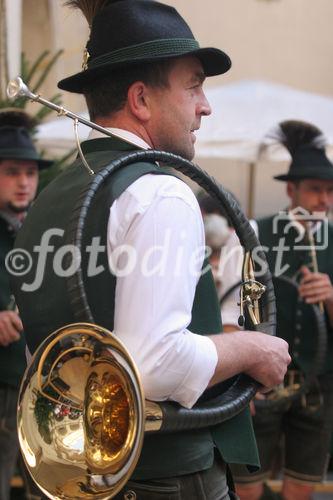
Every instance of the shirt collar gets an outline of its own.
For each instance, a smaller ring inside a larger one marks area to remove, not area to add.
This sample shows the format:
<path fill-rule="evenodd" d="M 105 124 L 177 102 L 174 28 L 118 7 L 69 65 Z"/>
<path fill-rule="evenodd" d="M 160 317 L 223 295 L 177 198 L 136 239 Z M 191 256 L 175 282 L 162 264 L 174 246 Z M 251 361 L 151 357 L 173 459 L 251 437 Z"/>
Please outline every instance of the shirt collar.
<path fill-rule="evenodd" d="M 129 131 L 119 128 L 109 127 L 105 129 L 110 132 L 115 134 L 115 136 L 119 138 L 144 150 L 151 149 L 151 147 L 141 138 L 135 134 Z M 88 140 L 95 139 L 104 138 L 108 136 L 97 130 L 92 129 L 88 137 Z"/>
<path fill-rule="evenodd" d="M 322 224 L 322 220 L 317 219 L 313 222 L 309 224 L 307 224 L 307 228 L 303 225 L 297 220 L 297 212 L 291 209 L 288 209 L 288 215 L 295 229 L 299 234 L 303 238 L 305 235 L 306 230 L 310 231 L 312 235 L 316 234 L 319 230 Z"/>
<path fill-rule="evenodd" d="M 10 230 L 15 234 L 17 233 L 21 226 L 23 222 L 21 220 L 5 211 L 0 210 L 0 217 L 7 223 Z"/>

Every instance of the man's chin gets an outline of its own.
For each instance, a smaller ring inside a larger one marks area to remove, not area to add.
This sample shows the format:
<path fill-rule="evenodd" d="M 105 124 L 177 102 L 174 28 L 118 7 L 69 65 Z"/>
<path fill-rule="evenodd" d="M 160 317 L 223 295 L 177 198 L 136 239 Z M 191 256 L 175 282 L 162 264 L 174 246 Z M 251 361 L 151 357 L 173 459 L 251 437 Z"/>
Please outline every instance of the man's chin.
<path fill-rule="evenodd" d="M 176 150 L 171 151 L 175 154 L 189 161 L 192 161 L 195 155 L 195 152 L 194 147 L 189 147 L 186 149 L 184 148 Z"/>
<path fill-rule="evenodd" d="M 28 211 L 29 207 L 30 207 L 30 203 L 22 205 L 12 204 L 14 203 L 8 203 L 7 207 L 9 211 L 10 211 L 15 214 L 21 214 Z"/>

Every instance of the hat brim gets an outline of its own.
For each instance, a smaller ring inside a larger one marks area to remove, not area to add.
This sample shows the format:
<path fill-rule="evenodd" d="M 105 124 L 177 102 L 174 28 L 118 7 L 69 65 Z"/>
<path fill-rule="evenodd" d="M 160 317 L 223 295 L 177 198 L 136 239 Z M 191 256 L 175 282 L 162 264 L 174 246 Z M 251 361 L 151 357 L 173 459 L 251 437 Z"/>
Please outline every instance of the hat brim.
<path fill-rule="evenodd" d="M 173 58 L 173 59 L 188 56 L 193 56 L 198 57 L 203 66 L 204 72 L 207 77 L 223 74 L 231 68 L 231 61 L 228 55 L 219 49 L 209 47 L 188 51 L 178 55 L 157 55 L 149 57 L 138 58 L 134 60 L 125 60 L 115 63 L 108 63 L 87 69 L 64 79 L 58 82 L 58 86 L 60 89 L 75 93 L 84 93 L 85 89 L 94 83 L 98 77 L 105 76 L 115 70 L 120 68 L 161 61 Z"/>
<path fill-rule="evenodd" d="M 10 159 L 26 161 L 34 161 L 37 163 L 39 170 L 42 170 L 51 167 L 55 161 L 42 159 L 38 156 L 34 154 L 35 153 L 30 151 L 26 152 L 18 150 L 17 151 L 9 150 L 0 150 L 0 160 L 6 160 Z"/>
<path fill-rule="evenodd" d="M 294 181 L 307 179 L 329 180 L 333 181 L 333 167 L 331 172 L 327 169 L 329 168 L 325 168 L 325 170 L 313 169 L 309 170 L 306 172 L 300 172 L 297 174 L 285 174 L 274 176 L 274 179 L 285 182 L 290 181 Z"/>

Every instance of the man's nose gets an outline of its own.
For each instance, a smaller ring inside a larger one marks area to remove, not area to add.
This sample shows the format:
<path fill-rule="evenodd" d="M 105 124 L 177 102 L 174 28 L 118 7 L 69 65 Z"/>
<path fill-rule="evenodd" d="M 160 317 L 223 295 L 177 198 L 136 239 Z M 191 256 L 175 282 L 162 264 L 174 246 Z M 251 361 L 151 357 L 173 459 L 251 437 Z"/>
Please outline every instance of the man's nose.
<path fill-rule="evenodd" d="M 28 185 L 29 181 L 29 176 L 25 173 L 21 173 L 18 177 L 18 183 L 20 186 L 24 186 Z"/>
<path fill-rule="evenodd" d="M 329 206 L 330 202 L 330 198 L 329 194 L 326 190 L 322 190 L 320 193 L 320 201 L 321 203 L 327 205 L 325 206 Z"/>
<path fill-rule="evenodd" d="M 203 92 L 202 98 L 200 104 L 200 114 L 203 116 L 209 116 L 212 112 L 211 106 L 210 105 L 204 93 Z"/>

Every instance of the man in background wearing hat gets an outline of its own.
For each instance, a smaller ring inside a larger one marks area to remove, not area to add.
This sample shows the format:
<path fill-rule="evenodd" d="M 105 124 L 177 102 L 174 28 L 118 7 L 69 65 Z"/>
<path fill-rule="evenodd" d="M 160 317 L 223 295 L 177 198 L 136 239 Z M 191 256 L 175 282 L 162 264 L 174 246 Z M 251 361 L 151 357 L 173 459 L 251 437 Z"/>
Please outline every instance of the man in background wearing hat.
<path fill-rule="evenodd" d="M 333 264 L 332 256 L 333 240 L 333 228 L 327 219 L 328 212 L 333 206 L 333 166 L 325 154 L 323 135 L 319 129 L 307 123 L 295 121 L 285 121 L 280 124 L 273 138 L 285 146 L 293 157 L 288 173 L 274 178 L 285 182 L 290 205 L 287 211 L 257 221 L 259 239 L 267 256 L 270 269 L 274 276 L 286 276 L 297 282 L 297 288 L 289 287 L 286 282 L 276 279 L 275 288 L 277 299 L 277 334 L 288 341 L 292 354 L 292 361 L 285 379 L 285 387 L 291 388 L 293 383 L 302 385 L 313 369 L 317 350 L 318 336 L 309 304 L 319 304 L 324 309 L 328 333 L 326 357 L 317 369 L 315 380 L 310 383 L 304 395 L 300 394 L 292 399 L 285 398 L 270 406 L 266 405 L 258 400 L 255 411 L 254 422 L 262 470 L 250 476 L 236 467 L 232 467 L 241 500 L 252 500 L 281 498 L 278 494 L 272 492 L 262 482 L 270 477 L 281 437 L 284 436 L 284 455 L 283 459 L 284 475 L 282 498 L 287 500 L 310 500 L 315 484 L 323 480 L 328 462 L 333 416 Z M 317 252 L 314 259 L 313 249 Z"/>
<path fill-rule="evenodd" d="M 6 267 L 6 257 L 13 247 L 16 234 L 24 219 L 28 209 L 36 194 L 38 183 L 38 169 L 46 167 L 52 163 L 41 159 L 34 147 L 29 134 L 33 122 L 24 112 L 3 110 L 0 113 L 0 496 L 1 500 L 10 500 L 10 483 L 15 467 L 18 455 L 18 447 L 16 425 L 16 410 L 18 391 L 22 376 L 26 365 L 25 354 L 25 342 L 21 320 L 16 308 L 9 281 L 10 276 Z"/>
<path fill-rule="evenodd" d="M 190 409 L 207 387 L 243 371 L 256 378 L 265 386 L 275 385 L 283 377 L 289 358 L 286 342 L 257 332 L 239 332 L 232 336 L 218 335 L 222 328 L 216 294 L 210 273 L 200 278 L 202 289 L 196 288 L 203 262 L 204 232 L 199 207 L 191 190 L 175 176 L 169 175 L 153 163 L 135 163 L 113 175 L 98 192 L 88 214 L 85 227 L 87 245 L 95 235 L 111 254 L 121 248 L 133 248 L 138 263 L 130 273 L 116 273 L 118 264 L 120 271 L 126 266 L 126 255 L 120 255 L 114 264 L 115 270 L 84 278 L 89 304 L 96 322 L 115 332 L 128 348 L 138 367 L 147 399 L 175 401 Z M 107 138 L 94 130 L 82 146 L 87 162 L 96 173 L 116 158 L 135 150 L 154 148 L 179 154 L 191 160 L 194 155 L 195 132 L 200 126 L 201 118 L 211 113 L 202 87 L 205 77 L 225 73 L 230 67 L 229 57 L 218 49 L 200 48 L 188 26 L 175 9 L 159 2 L 144 0 L 119 0 L 111 2 L 67 2 L 83 10 L 92 29 L 87 45 L 83 71 L 60 82 L 59 88 L 85 95 L 92 120 L 110 130 L 115 136 Z M 138 464 L 129 483 L 117 498 L 145 500 L 166 497 L 170 499 L 229 499 L 225 461 L 237 461 L 256 468 L 258 462 L 248 410 L 222 425 L 174 434 L 146 435 Z M 73 312 L 69 309 L 65 280 L 57 279 L 50 265 L 38 290 L 28 293 L 21 291 L 22 280 L 17 279 L 15 288 L 29 347 L 32 352 L 50 332 L 73 321 Z M 66 226 L 82 187 L 91 181 L 79 160 L 43 192 L 30 212 L 17 244 L 30 252 L 48 228 Z M 163 248 L 167 234 L 171 234 L 162 271 L 145 273 L 140 266 L 153 249 Z M 181 248 L 182 270 L 175 273 L 175 258 Z M 194 273 L 188 265 L 198 250 L 200 254 Z M 64 242 L 60 236 L 51 241 L 56 251 Z M 104 269 L 108 269 L 108 257 L 103 254 Z M 52 289 L 52 301 L 48 298 Z"/>

